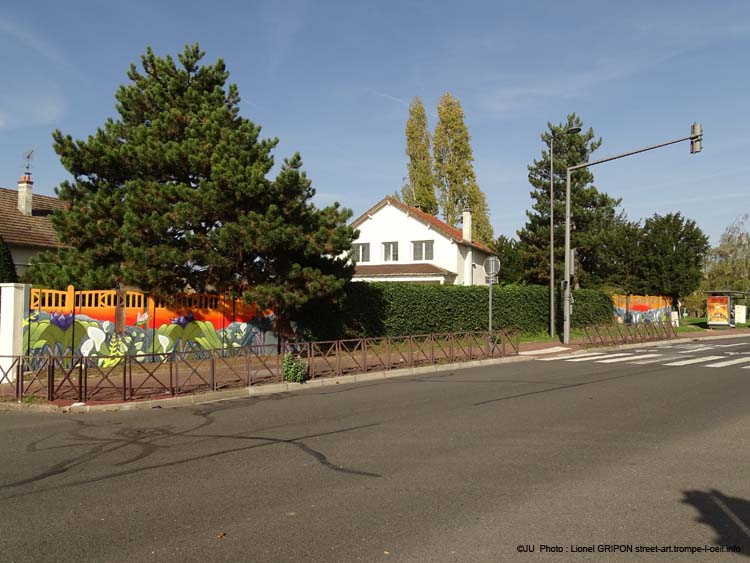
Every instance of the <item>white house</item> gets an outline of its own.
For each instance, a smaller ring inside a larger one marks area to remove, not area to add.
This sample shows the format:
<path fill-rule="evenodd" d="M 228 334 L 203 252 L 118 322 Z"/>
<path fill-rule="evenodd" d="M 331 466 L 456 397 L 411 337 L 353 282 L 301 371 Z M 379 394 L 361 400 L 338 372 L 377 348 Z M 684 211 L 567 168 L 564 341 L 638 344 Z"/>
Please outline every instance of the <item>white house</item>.
<path fill-rule="evenodd" d="M 32 193 L 33 182 L 28 171 L 18 183 L 17 190 L 0 188 L 0 235 L 11 252 L 17 273 L 20 277 L 27 271 L 31 258 L 40 251 L 47 250 L 55 251 L 62 248 L 49 216 L 56 209 L 65 209 L 65 203 L 56 198 Z"/>
<path fill-rule="evenodd" d="M 486 279 L 482 265 L 485 259 L 494 254 L 490 249 L 471 240 L 471 214 L 468 210 L 463 213 L 463 231 L 455 228 L 437 218 L 414 207 L 409 206 L 389 196 L 380 201 L 351 224 L 361 233 L 353 245 L 352 259 L 356 262 L 354 280 L 365 281 L 398 281 L 463 285 L 486 285 Z"/>

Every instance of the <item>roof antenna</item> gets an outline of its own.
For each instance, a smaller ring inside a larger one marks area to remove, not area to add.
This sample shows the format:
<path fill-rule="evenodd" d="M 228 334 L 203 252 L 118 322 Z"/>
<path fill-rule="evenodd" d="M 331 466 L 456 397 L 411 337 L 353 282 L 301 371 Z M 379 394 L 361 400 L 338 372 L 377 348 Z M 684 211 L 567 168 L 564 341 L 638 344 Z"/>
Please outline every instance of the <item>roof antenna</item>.
<path fill-rule="evenodd" d="M 31 161 L 33 157 L 34 150 L 32 149 L 24 153 L 24 159 L 26 160 L 25 175 L 29 177 L 30 179 L 31 173 Z"/>

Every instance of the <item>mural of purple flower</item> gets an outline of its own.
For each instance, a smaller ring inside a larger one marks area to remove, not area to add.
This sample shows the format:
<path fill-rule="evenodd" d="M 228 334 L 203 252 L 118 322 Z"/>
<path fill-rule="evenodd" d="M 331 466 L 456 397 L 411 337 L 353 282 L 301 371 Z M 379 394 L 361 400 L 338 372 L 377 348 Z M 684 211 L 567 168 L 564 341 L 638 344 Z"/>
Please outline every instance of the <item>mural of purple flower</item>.
<path fill-rule="evenodd" d="M 192 312 L 188 312 L 186 315 L 182 315 L 173 319 L 172 319 L 171 323 L 180 325 L 184 329 L 188 323 L 192 322 L 194 319 Z"/>
<path fill-rule="evenodd" d="M 72 325 L 74 321 L 74 315 L 72 312 L 69 314 L 54 312 L 50 315 L 50 323 L 58 327 L 64 331 L 68 330 Z"/>

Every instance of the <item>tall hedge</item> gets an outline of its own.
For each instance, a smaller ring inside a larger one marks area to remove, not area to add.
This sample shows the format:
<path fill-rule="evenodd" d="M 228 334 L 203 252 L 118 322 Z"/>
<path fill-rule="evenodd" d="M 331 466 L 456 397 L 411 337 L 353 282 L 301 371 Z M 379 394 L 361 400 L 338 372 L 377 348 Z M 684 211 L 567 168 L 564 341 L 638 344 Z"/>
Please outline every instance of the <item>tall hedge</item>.
<path fill-rule="evenodd" d="M 347 286 L 346 294 L 338 303 L 336 309 L 311 306 L 298 321 L 308 338 L 322 339 L 412 335 L 417 334 L 488 330 L 488 288 L 479 286 L 448 286 L 401 283 L 374 283 L 352 282 Z M 549 315 L 549 294 L 546 286 L 507 285 L 493 287 L 493 328 L 513 328 L 529 335 L 547 331 Z M 611 321 L 613 310 L 611 298 L 604 293 L 594 290 L 575 290 L 571 325 L 575 327 Z"/>
<path fill-rule="evenodd" d="M 16 283 L 18 280 L 16 269 L 9 249 L 1 236 L 0 239 L 0 283 Z"/>

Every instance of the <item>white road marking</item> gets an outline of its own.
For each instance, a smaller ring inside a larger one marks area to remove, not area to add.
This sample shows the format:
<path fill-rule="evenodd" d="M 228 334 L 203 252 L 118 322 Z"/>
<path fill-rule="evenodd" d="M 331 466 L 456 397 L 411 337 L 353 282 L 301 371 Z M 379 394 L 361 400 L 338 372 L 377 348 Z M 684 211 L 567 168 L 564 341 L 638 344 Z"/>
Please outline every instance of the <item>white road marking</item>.
<path fill-rule="evenodd" d="M 647 364 L 656 363 L 664 361 L 668 361 L 678 359 L 683 356 L 671 354 L 671 355 L 663 356 L 655 359 L 651 359 L 639 361 L 634 361 L 633 364 Z"/>
<path fill-rule="evenodd" d="M 663 365 L 672 366 L 681 366 L 699 363 L 709 361 L 716 360 L 724 358 L 724 356 L 704 356 L 706 357 L 693 358 L 676 362 L 667 363 Z"/>
<path fill-rule="evenodd" d="M 535 355 L 556 353 L 566 351 L 570 348 L 557 346 L 551 348 L 538 350 L 534 351 L 534 350 L 520 352 L 519 355 Z"/>
<path fill-rule="evenodd" d="M 594 353 L 577 354 L 570 356 L 561 356 L 550 358 L 539 358 L 539 361 L 549 361 L 566 360 L 570 361 L 572 359 L 588 357 L 593 357 L 595 356 L 600 357 L 606 354 L 602 352 L 592 352 Z"/>
<path fill-rule="evenodd" d="M 611 363 L 624 362 L 647 358 L 658 357 L 662 358 L 664 356 L 661 354 L 642 354 L 644 355 L 639 355 L 627 357 L 620 357 L 612 359 L 598 360 L 597 363 Z"/>
<path fill-rule="evenodd" d="M 702 352 L 713 349 L 713 346 L 702 346 L 700 347 L 690 348 L 682 351 L 681 353 L 686 354 L 701 352 Z"/>
<path fill-rule="evenodd" d="M 565 360 L 571 362 L 579 362 L 595 360 L 599 360 L 601 356 L 600 354 L 592 357 L 581 357 L 570 359 Z M 610 354 L 606 357 L 611 358 L 623 356 L 633 357 L 633 353 L 626 353 Z"/>
<path fill-rule="evenodd" d="M 743 358 L 739 358 L 712 364 L 709 364 L 703 367 L 719 368 L 743 363 L 750 362 L 750 357 Z"/>

